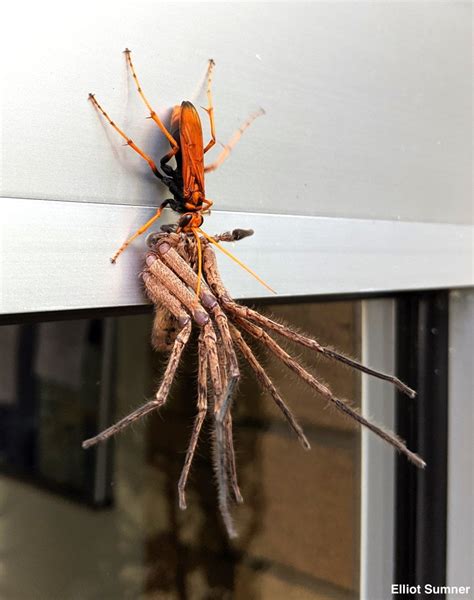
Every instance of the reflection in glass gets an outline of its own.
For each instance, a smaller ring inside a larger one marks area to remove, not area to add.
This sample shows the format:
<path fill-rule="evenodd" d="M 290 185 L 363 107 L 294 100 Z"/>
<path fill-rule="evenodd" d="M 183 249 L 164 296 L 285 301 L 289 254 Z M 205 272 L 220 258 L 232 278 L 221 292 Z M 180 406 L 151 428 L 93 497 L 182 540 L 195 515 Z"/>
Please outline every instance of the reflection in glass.
<path fill-rule="evenodd" d="M 313 447 L 309 453 L 304 451 L 270 399 L 244 368 L 234 407 L 234 427 L 239 475 L 245 504 L 233 510 L 240 536 L 232 545 L 227 541 L 217 508 L 209 438 L 212 428 L 205 426 L 188 486 L 188 511 L 180 512 L 177 501 L 177 484 L 195 412 L 196 356 L 190 344 L 168 403 L 160 412 L 124 433 L 106 447 L 84 452 L 80 442 L 151 396 L 167 356 L 153 354 L 149 345 L 150 315 L 101 320 L 89 320 L 0 327 L 0 343 L 3 357 L 1 400 L 1 456 L 4 475 L 0 477 L 0 541 L 1 545 L 0 596 L 21 600 L 28 598 L 272 599 L 352 598 L 357 596 L 359 549 L 359 430 L 328 408 L 287 370 L 262 351 L 259 356 L 280 391 L 299 418 Z M 355 357 L 359 354 L 359 303 L 352 302 L 266 306 L 265 310 Z M 313 353 L 297 350 L 299 356 L 341 396 L 359 402 L 360 382 L 358 374 L 326 361 L 315 361 Z M 72 490 L 81 502 L 70 501 Z M 98 511 L 91 508 L 96 503 L 103 507 Z"/>
<path fill-rule="evenodd" d="M 51 322 L 0 327 L 0 342 L 2 355 L 0 409 L 0 470 L 55 490 L 78 500 L 99 504 L 107 502 L 106 496 L 94 496 L 97 454 L 84 455 L 80 447 L 85 434 L 96 429 L 101 397 L 101 375 L 103 355 L 104 322 L 99 320 L 79 320 L 66 322 Z"/>

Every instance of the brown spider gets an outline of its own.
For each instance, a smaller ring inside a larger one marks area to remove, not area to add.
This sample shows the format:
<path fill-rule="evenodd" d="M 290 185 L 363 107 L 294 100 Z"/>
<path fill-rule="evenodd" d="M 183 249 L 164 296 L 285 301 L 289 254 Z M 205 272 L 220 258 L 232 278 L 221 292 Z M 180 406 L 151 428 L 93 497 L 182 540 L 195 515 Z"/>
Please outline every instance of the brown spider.
<path fill-rule="evenodd" d="M 328 358 L 337 360 L 360 371 L 390 382 L 412 399 L 416 393 L 395 377 L 375 371 L 251 309 L 236 303 L 225 288 L 220 277 L 213 246 L 202 237 L 202 280 L 198 297 L 195 291 L 197 287 L 197 243 L 194 236 L 184 233 L 176 233 L 169 227 L 163 226 L 163 233 L 153 234 L 149 237 L 150 252 L 146 256 L 146 268 L 142 274 L 146 293 L 156 308 L 152 334 L 152 344 L 157 349 L 169 349 L 170 355 L 163 378 L 154 398 L 96 436 L 85 441 L 82 447 L 87 448 L 107 439 L 137 420 L 163 406 L 166 401 L 184 348 L 190 338 L 193 322 L 199 327 L 198 347 L 197 414 L 178 486 L 180 509 L 186 509 L 185 488 L 201 429 L 207 414 L 211 414 L 214 426 L 214 465 L 217 481 L 219 506 L 225 526 L 230 537 L 235 537 L 236 533 L 229 508 L 230 488 L 236 502 L 241 503 L 243 499 L 238 486 L 233 443 L 231 407 L 233 392 L 240 376 L 236 350 L 249 364 L 263 388 L 268 391 L 305 448 L 311 448 L 303 431 L 244 338 L 241 331 L 260 342 L 326 400 L 342 413 L 366 427 L 402 453 L 417 466 L 422 468 L 426 465 L 418 455 L 409 450 L 397 436 L 366 419 L 347 402 L 334 396 L 331 390 L 312 375 L 281 347 L 267 331 L 280 335 L 295 343 L 308 347 Z M 218 242 L 236 241 L 253 234 L 253 230 L 237 230 L 213 237 Z"/>

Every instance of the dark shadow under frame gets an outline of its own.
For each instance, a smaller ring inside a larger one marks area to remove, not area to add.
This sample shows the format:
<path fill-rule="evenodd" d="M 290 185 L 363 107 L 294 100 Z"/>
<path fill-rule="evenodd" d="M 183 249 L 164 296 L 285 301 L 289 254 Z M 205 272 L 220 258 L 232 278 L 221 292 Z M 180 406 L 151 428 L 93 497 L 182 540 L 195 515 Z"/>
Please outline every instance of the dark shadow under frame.
<path fill-rule="evenodd" d="M 447 485 L 449 341 L 449 290 L 410 293 L 397 298 L 397 375 L 418 390 L 417 403 L 407 403 L 401 396 L 397 397 L 397 420 L 396 431 L 407 441 L 408 445 L 423 455 L 428 467 L 423 471 L 413 468 L 406 462 L 397 457 L 396 470 L 396 498 L 394 583 L 403 583 L 415 586 L 428 584 L 446 586 L 447 530 Z M 420 598 L 425 594 L 403 594 L 396 598 Z M 442 598 L 444 594 L 436 596 Z"/>

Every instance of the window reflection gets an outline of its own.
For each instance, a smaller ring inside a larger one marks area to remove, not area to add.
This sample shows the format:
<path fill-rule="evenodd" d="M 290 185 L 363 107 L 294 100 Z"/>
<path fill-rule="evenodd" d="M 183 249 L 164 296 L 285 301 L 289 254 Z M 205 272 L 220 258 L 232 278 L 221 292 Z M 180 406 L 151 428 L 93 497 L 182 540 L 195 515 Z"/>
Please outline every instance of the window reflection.
<path fill-rule="evenodd" d="M 103 321 L 97 320 L 64 321 L 0 327 L 0 345 L 2 354 L 0 408 L 0 470 L 40 485 L 45 486 L 84 502 L 105 502 L 106 498 L 94 498 L 94 485 L 97 454 L 86 455 L 81 449 L 81 441 L 88 432 L 95 430 L 100 402 L 101 371 L 103 356 Z"/>
<path fill-rule="evenodd" d="M 176 488 L 195 413 L 196 356 L 190 343 L 167 405 L 160 412 L 121 434 L 114 442 L 97 450 L 82 451 L 80 442 L 151 396 L 167 358 L 150 351 L 151 316 L 145 315 L 105 320 L 89 320 L 2 327 L 0 333 L 3 360 L 1 394 L 1 451 L 3 475 L 0 479 L 0 596 L 14 600 L 28 598 L 272 599 L 354 598 L 358 596 L 359 522 L 359 433 L 263 351 L 258 356 L 305 429 L 313 450 L 305 452 L 268 396 L 259 389 L 251 373 L 244 369 L 234 407 L 234 432 L 240 483 L 246 504 L 233 510 L 240 537 L 230 545 L 220 522 L 209 442 L 211 427 L 205 426 L 188 486 L 188 511 L 179 511 Z M 355 302 L 267 306 L 263 309 L 351 355 L 359 355 L 359 304 Z M 318 360 L 309 351 L 297 349 L 298 355 L 341 396 L 359 401 L 360 383 L 358 375 L 343 367 Z"/>

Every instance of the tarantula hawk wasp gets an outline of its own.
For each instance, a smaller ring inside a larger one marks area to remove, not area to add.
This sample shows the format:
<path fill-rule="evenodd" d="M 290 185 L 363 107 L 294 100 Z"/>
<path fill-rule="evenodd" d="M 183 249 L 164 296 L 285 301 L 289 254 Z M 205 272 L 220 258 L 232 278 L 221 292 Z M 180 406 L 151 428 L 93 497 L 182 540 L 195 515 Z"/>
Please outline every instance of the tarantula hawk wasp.
<path fill-rule="evenodd" d="M 189 100 L 173 107 L 169 132 L 147 99 L 139 82 L 131 57 L 131 52 L 127 47 L 124 52 L 138 92 L 150 113 L 150 118 L 154 121 L 170 143 L 171 149 L 160 161 L 160 167 L 165 175 L 160 172 L 152 158 L 139 148 L 109 116 L 96 99 L 94 94 L 89 94 L 89 98 L 109 123 L 134 151 L 148 163 L 153 173 L 169 190 L 173 197 L 162 202 L 153 216 L 128 239 L 124 242 L 111 259 L 114 264 L 118 257 L 133 241 L 147 230 L 161 215 L 164 208 L 168 207 L 182 215 L 177 224 L 176 232 L 193 233 L 199 245 L 198 232 L 211 241 L 213 241 L 206 233 L 199 229 L 203 222 L 203 215 L 209 211 L 214 202 L 206 198 L 204 174 L 217 169 L 225 160 L 244 132 L 257 117 L 264 114 L 262 107 L 250 116 L 224 147 L 215 161 L 208 165 L 204 166 L 204 156 L 216 143 L 214 115 L 211 87 L 213 69 L 215 65 L 213 58 L 209 60 L 207 75 L 207 91 L 208 107 L 203 109 L 208 113 L 211 133 L 211 138 L 204 148 L 202 127 L 199 115 L 194 105 Z M 220 249 L 255 277 L 272 292 L 275 292 L 249 268 L 216 243 Z M 174 157 L 176 161 L 176 168 L 170 167 L 169 162 Z"/>
<path fill-rule="evenodd" d="M 156 349 L 169 351 L 169 359 L 160 385 L 152 399 L 99 434 L 83 442 L 84 449 L 106 440 L 137 420 L 158 409 L 165 404 L 184 349 L 189 341 L 193 323 L 199 328 L 198 347 L 197 412 L 178 487 L 180 509 L 186 509 L 185 488 L 204 420 L 210 413 L 214 423 L 214 451 L 219 507 L 229 537 L 236 537 L 236 532 L 229 509 L 230 488 L 235 502 L 243 502 L 238 483 L 233 442 L 231 408 L 235 387 L 240 377 L 237 353 L 253 370 L 260 385 L 272 398 L 305 448 L 310 447 L 302 429 L 245 339 L 252 338 L 260 343 L 333 407 L 370 430 L 403 454 L 417 466 L 423 468 L 426 464 L 394 434 L 368 420 L 346 401 L 335 396 L 331 390 L 308 371 L 275 340 L 275 336 L 283 337 L 295 344 L 307 347 L 324 357 L 392 383 L 403 393 L 412 398 L 417 394 L 397 378 L 374 370 L 294 330 L 234 301 L 225 287 L 220 276 L 214 251 L 216 247 L 237 262 L 270 289 L 255 273 L 221 246 L 221 242 L 237 241 L 253 234 L 252 230 L 237 230 L 212 237 L 200 229 L 204 215 L 213 204 L 205 195 L 204 173 L 214 170 L 225 160 L 243 132 L 263 110 L 251 116 L 237 132 L 213 163 L 204 167 L 204 155 L 216 142 L 211 87 L 214 60 L 209 61 L 207 80 L 208 113 L 212 138 L 204 148 L 200 118 L 194 106 L 186 101 L 172 110 L 170 133 L 150 105 L 141 88 L 127 48 L 125 54 L 139 94 L 150 112 L 150 116 L 168 139 L 171 149 L 160 161 L 161 173 L 151 158 L 140 149 L 110 118 L 91 93 L 90 99 L 111 125 L 150 166 L 153 172 L 169 189 L 174 197 L 162 203 L 154 216 L 123 244 L 112 258 L 113 263 L 130 243 L 150 227 L 159 217 L 166 205 L 182 215 L 175 226 L 162 226 L 162 232 L 149 235 L 145 269 L 142 274 L 146 294 L 156 308 L 152 334 L 152 344 Z M 177 165 L 174 170 L 168 163 L 174 156 Z M 173 330 L 170 340 L 163 334 Z"/>

